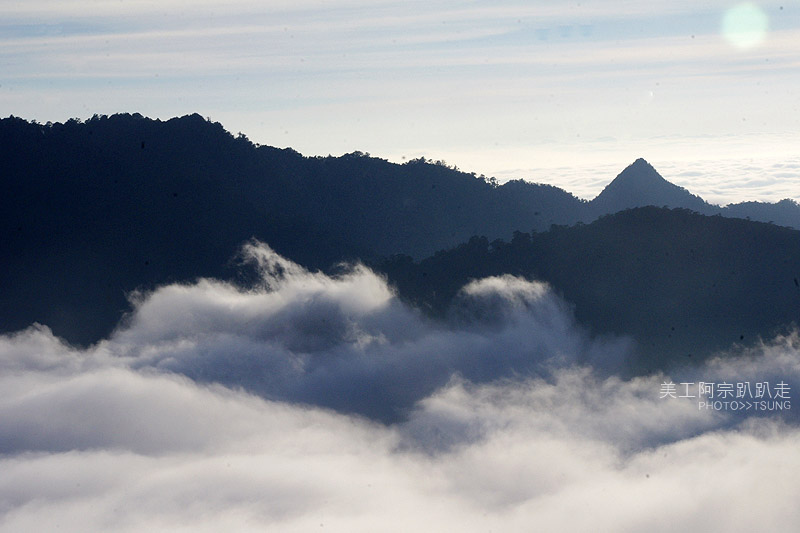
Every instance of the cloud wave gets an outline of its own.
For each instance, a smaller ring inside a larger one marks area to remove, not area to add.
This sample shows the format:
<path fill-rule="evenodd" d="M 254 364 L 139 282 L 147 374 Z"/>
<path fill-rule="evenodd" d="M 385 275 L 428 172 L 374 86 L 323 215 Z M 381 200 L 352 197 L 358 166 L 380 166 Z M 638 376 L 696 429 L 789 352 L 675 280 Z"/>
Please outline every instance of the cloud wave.
<path fill-rule="evenodd" d="M 376 531 L 486 531 L 490 530 L 663 531 L 698 527 L 713 531 L 794 527 L 799 518 L 800 483 L 788 473 L 800 468 L 800 433 L 794 411 L 759 413 L 698 409 L 698 399 L 659 397 L 665 381 L 786 381 L 794 392 L 800 383 L 800 340 L 796 334 L 666 375 L 621 378 L 612 371 L 628 349 L 624 340 L 591 340 L 573 321 L 569 307 L 544 285 L 508 276 L 474 281 L 465 288 L 448 323 L 433 323 L 400 302 L 380 277 L 360 266 L 333 277 L 305 271 L 255 242 L 245 252 L 262 275 L 255 286 L 243 288 L 213 280 L 164 287 L 138 297 L 135 311 L 110 338 L 84 351 L 67 346 L 42 325 L 0 339 L 0 531 L 220 531 Z"/>

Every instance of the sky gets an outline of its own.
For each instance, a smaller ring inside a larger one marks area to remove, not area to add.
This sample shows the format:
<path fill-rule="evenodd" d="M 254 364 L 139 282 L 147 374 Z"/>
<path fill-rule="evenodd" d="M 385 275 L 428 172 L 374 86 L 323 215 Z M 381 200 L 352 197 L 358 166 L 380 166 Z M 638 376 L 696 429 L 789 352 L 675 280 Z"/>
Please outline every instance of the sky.
<path fill-rule="evenodd" d="M 546 285 L 507 275 L 469 282 L 458 301 L 458 320 L 433 322 L 398 300 L 381 277 L 361 266 L 332 277 L 308 271 L 254 241 L 243 252 L 261 268 L 262 280 L 245 289 L 212 279 L 160 287 L 138 296 L 133 313 L 110 337 L 84 350 L 67 345 L 40 324 L 0 339 L 0 532 L 278 531 L 297 532 L 441 531 L 445 532 L 528 531 L 627 532 L 793 530 L 799 519 L 800 432 L 795 398 L 800 382 L 800 337 L 797 332 L 673 371 L 624 379 L 615 370 L 631 349 L 625 338 L 592 338 L 576 323 L 570 307 Z M 753 384 L 789 386 L 783 410 L 702 409 L 696 385 L 701 381 Z M 388 424 L 375 404 L 400 409 L 403 416 Z M 681 385 L 672 397 L 664 393 L 667 382 Z"/>
<path fill-rule="evenodd" d="M 398 162 L 422 155 L 504 181 L 513 177 L 558 185 L 589 199 L 629 163 L 642 156 L 669 179 L 717 203 L 748 199 L 798 198 L 798 160 L 800 81 L 800 5 L 794 1 L 749 2 L 675 0 L 647 2 L 589 0 L 579 2 L 411 0 L 272 1 L 239 0 L 5 0 L 0 7 L 0 113 L 46 122 L 131 111 L 161 119 L 197 112 L 260 144 L 293 148 L 307 155 L 339 155 L 357 150 Z"/>

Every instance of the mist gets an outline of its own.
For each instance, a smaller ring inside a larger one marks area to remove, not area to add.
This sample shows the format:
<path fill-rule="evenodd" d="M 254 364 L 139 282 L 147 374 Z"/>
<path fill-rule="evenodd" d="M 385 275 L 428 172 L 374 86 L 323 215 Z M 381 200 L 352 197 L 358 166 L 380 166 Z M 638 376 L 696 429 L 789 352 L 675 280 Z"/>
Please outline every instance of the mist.
<path fill-rule="evenodd" d="M 800 468 L 800 434 L 793 397 L 800 380 L 800 339 L 795 332 L 746 349 L 734 347 L 705 363 L 634 378 L 621 373 L 635 346 L 626 338 L 593 338 L 574 319 L 571 307 L 543 283 L 510 276 L 474 280 L 463 288 L 446 318 L 436 321 L 400 301 L 383 278 L 360 265 L 343 267 L 338 276 L 310 272 L 276 254 L 265 244 L 252 242 L 243 249 L 244 266 L 258 273 L 247 286 L 206 279 L 130 295 L 135 306 L 110 337 L 84 350 L 70 346 L 40 324 L 0 339 L 0 531 L 50 530 L 303 531 L 322 529 L 337 531 L 528 531 L 533 530 L 652 531 L 792 528 L 799 518 L 800 482 L 789 473 Z M 786 384 L 789 396 L 780 409 L 701 409 L 701 397 L 681 397 L 685 384 L 702 382 Z M 678 385 L 674 396 L 666 394 L 668 382 Z"/>

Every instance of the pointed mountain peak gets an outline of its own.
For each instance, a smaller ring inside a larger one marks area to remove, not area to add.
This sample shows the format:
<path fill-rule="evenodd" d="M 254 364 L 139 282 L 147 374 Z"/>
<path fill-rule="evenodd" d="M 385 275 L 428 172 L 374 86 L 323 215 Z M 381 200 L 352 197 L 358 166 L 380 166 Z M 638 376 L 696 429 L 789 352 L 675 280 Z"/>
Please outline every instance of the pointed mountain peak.
<path fill-rule="evenodd" d="M 626 197 L 632 200 L 640 201 L 652 196 L 656 196 L 668 190 L 680 189 L 678 187 L 670 183 L 661 176 L 652 165 L 642 158 L 638 158 L 621 172 L 601 193 L 598 198 L 611 195 Z"/>
<path fill-rule="evenodd" d="M 638 158 L 621 172 L 609 186 L 619 182 L 631 182 L 627 184 L 630 185 L 635 183 L 654 184 L 667 184 L 672 185 L 659 174 L 653 166 L 649 164 L 644 158 Z"/>
<path fill-rule="evenodd" d="M 642 158 L 638 158 L 621 172 L 592 202 L 598 208 L 603 212 L 610 213 L 630 208 L 651 205 L 658 206 L 683 207 L 698 211 L 702 211 L 707 206 L 701 198 L 693 195 L 683 188 L 673 184 L 662 177 L 652 165 Z"/>

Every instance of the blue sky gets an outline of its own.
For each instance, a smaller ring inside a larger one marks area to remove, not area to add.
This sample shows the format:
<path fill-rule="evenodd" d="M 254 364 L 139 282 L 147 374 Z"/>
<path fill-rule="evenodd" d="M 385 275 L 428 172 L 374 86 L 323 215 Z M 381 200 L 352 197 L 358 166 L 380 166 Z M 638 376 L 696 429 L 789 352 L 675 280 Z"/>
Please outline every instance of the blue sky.
<path fill-rule="evenodd" d="M 800 4 L 796 2 L 631 2 L 591 1 L 572 2 L 347 1 L 25 0 L 5 0 L 0 7 L 0 113 L 44 122 L 132 111 L 163 119 L 196 111 L 261 144 L 290 146 L 308 155 L 334 155 L 359 150 L 398 162 L 423 155 L 502 179 L 517 177 L 559 185 L 588 198 L 637 157 L 646 157 L 668 178 L 713 200 L 798 198 L 800 182 L 797 147 L 800 140 Z"/>

